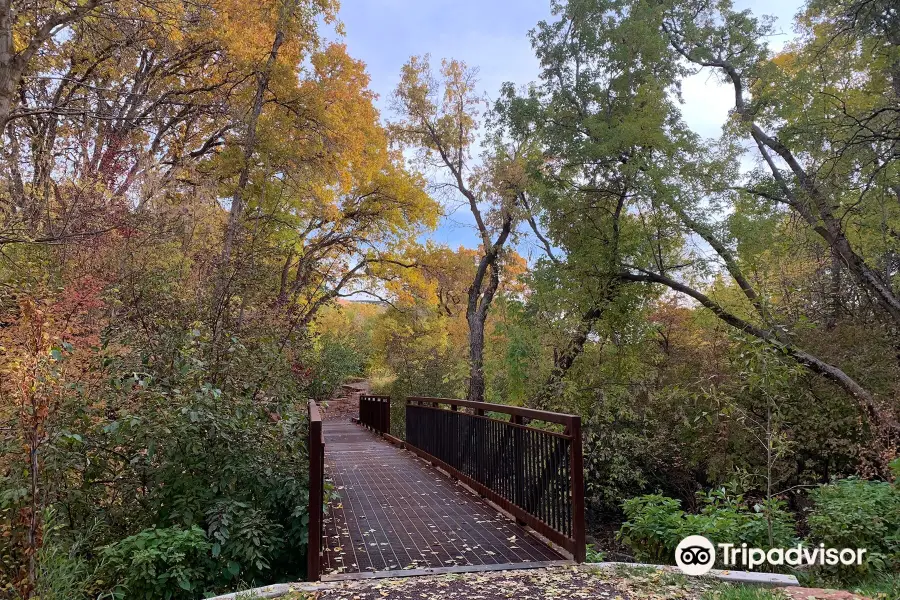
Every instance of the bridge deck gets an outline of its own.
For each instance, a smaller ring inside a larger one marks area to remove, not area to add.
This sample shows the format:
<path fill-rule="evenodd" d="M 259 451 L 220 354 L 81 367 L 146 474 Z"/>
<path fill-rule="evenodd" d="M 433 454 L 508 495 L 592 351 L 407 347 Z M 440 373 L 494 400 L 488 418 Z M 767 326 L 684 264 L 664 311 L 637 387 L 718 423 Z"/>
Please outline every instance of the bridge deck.
<path fill-rule="evenodd" d="M 325 552 L 323 569 L 325 577 L 346 574 L 431 568 L 465 567 L 528 563 L 562 560 L 561 556 L 522 527 L 495 510 L 478 497 L 409 452 L 399 449 L 361 427 L 349 422 L 327 421 L 323 424 L 326 444 L 326 474 L 332 481 L 340 497 L 332 500 L 324 524 Z"/>

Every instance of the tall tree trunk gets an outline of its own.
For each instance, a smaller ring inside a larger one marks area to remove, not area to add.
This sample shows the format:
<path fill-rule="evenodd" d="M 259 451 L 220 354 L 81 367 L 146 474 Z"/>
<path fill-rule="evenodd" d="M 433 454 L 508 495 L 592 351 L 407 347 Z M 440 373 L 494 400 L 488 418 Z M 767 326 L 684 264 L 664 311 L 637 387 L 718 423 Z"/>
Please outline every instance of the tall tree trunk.
<path fill-rule="evenodd" d="M 279 51 L 285 36 L 283 29 L 279 28 L 276 34 L 264 68 L 257 73 L 257 84 L 253 104 L 247 118 L 243 149 L 243 162 L 239 175 L 238 182 L 232 197 L 228 221 L 224 237 L 217 284 L 213 296 L 213 329 L 215 338 L 219 329 L 218 325 L 224 313 L 228 302 L 231 261 L 239 231 L 244 207 L 244 195 L 249 182 L 250 173 L 257 142 L 257 126 L 264 105 L 265 95 L 273 68 L 277 60 Z"/>
<path fill-rule="evenodd" d="M 257 73 L 257 86 L 253 104 L 247 120 L 245 137 L 243 147 L 243 164 L 239 175 L 239 179 L 232 198 L 227 228 L 225 234 L 222 253 L 222 262 L 223 266 L 227 265 L 231 258 L 244 206 L 244 193 L 248 184 L 253 157 L 256 148 L 258 123 L 264 104 L 265 92 L 281 46 L 284 40 L 284 32 L 280 28 L 276 33 L 271 50 L 264 69 Z"/>
<path fill-rule="evenodd" d="M 66 12 L 51 12 L 37 28 L 31 38 L 17 39 L 14 31 L 16 16 L 11 0 L 0 0 L 0 131 L 4 131 L 12 111 L 16 104 L 18 87 L 31 59 L 37 54 L 43 44 L 56 34 L 59 28 L 78 22 L 103 4 L 112 0 L 89 0 Z"/>
<path fill-rule="evenodd" d="M 282 267 L 279 286 L 279 292 L 277 296 L 276 305 L 282 307 L 286 305 L 288 297 L 288 293 L 290 269 L 293 258 L 293 248 L 289 249 L 289 250 Z"/>
<path fill-rule="evenodd" d="M 477 311 L 467 317 L 469 328 L 469 361 L 470 373 L 467 400 L 479 402 L 484 400 L 485 389 L 483 355 L 484 347 L 484 334 L 486 311 Z"/>
<path fill-rule="evenodd" d="M 826 321 L 826 329 L 834 329 L 839 319 L 841 308 L 841 293 L 842 289 L 841 272 L 842 267 L 841 260 L 837 253 L 832 251 L 831 254 L 830 295 L 828 313 Z"/>
<path fill-rule="evenodd" d="M 788 342 L 783 341 L 770 330 L 758 327 L 733 314 L 704 294 L 697 290 L 663 275 L 644 271 L 640 274 L 624 272 L 618 274 L 623 280 L 637 282 L 658 283 L 689 296 L 714 313 L 719 319 L 746 334 L 766 342 L 813 373 L 820 375 L 840 386 L 854 398 L 866 416 L 872 428 L 883 434 L 888 445 L 900 433 L 900 426 L 892 413 L 883 411 L 871 393 L 854 379 L 838 367 L 800 349 Z"/>
<path fill-rule="evenodd" d="M 37 578 L 37 554 L 40 547 L 41 511 L 40 492 L 40 464 L 39 460 L 40 428 L 36 421 L 32 426 L 29 435 L 29 476 L 30 494 L 29 519 L 26 543 L 29 551 L 27 576 L 28 580 L 28 592 L 26 597 L 31 597 L 36 588 Z"/>
<path fill-rule="evenodd" d="M 469 356 L 470 368 L 467 398 L 469 401 L 480 402 L 484 401 L 485 386 L 483 353 L 484 349 L 484 330 L 489 309 L 500 283 L 499 261 L 502 249 L 512 229 L 512 215 L 508 213 L 504 217 L 501 231 L 497 239 L 481 258 L 473 282 L 468 291 L 468 299 L 466 316 L 469 327 Z M 484 285 L 485 276 L 489 277 L 488 283 Z"/>
<path fill-rule="evenodd" d="M 683 45 L 676 33 L 668 25 L 662 25 L 673 48 L 687 60 L 702 67 L 712 67 L 722 70 L 732 83 L 735 109 L 741 120 L 749 126 L 749 132 L 783 196 L 772 198 L 795 210 L 807 223 L 840 257 L 849 272 L 864 290 L 872 294 L 896 326 L 900 329 L 900 298 L 889 283 L 855 251 L 847 236 L 842 219 L 835 215 L 828 195 L 818 184 L 813 174 L 809 173 L 795 154 L 776 135 L 770 135 L 756 122 L 753 105 L 744 98 L 745 86 L 744 76 L 740 70 L 727 60 L 719 58 L 706 58 L 695 56 L 690 49 Z M 781 168 L 776 164 L 770 152 L 778 156 L 788 166 L 787 171 L 796 181 L 796 188 L 789 182 Z"/>
<path fill-rule="evenodd" d="M 5 128 L 16 94 L 16 89 L 21 78 L 21 66 L 15 52 L 15 45 L 13 32 L 14 20 L 11 5 L 11 0 L 0 0 L 0 127 Z"/>

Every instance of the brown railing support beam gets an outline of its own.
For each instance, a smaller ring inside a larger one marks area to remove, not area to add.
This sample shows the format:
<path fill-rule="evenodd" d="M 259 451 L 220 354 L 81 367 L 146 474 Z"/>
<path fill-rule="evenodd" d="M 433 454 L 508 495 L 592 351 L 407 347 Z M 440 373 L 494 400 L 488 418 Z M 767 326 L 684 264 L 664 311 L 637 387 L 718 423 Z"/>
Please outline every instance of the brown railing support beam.
<path fill-rule="evenodd" d="M 586 556 L 585 493 L 582 432 L 580 416 L 573 416 L 570 426 L 570 433 L 572 440 L 570 447 L 571 457 L 573 533 L 574 541 L 574 560 L 580 563 L 585 562 Z"/>
<path fill-rule="evenodd" d="M 321 566 L 321 555 L 323 534 L 324 488 L 324 456 L 325 446 L 321 415 L 315 401 L 309 400 L 308 404 L 309 424 L 308 452 L 309 456 L 309 497 L 308 514 L 309 512 L 307 559 L 307 580 L 316 581 L 320 580 Z"/>

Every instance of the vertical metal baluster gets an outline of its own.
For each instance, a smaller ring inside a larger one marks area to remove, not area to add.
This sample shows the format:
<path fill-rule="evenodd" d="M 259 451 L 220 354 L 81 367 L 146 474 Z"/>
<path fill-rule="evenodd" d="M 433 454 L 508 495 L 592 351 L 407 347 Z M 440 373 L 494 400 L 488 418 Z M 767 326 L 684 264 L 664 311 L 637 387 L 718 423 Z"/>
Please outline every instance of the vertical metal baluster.
<path fill-rule="evenodd" d="M 563 513 L 566 502 L 563 496 L 563 490 L 561 485 L 561 473 L 565 473 L 563 466 L 565 449 L 564 440 L 557 438 L 553 438 L 552 442 L 554 457 L 559 457 L 551 474 L 553 479 L 553 493 L 551 498 L 554 514 L 554 528 L 561 532 L 565 532 L 565 526 L 563 517 Z"/>
<path fill-rule="evenodd" d="M 477 465 L 476 472 L 476 480 L 480 482 L 484 482 L 484 441 L 484 423 L 485 423 L 484 419 L 476 419 L 476 436 L 478 452 L 476 461 Z"/>
<path fill-rule="evenodd" d="M 454 412 L 447 413 L 448 427 L 447 435 L 448 443 L 448 452 L 447 461 L 453 468 L 458 470 L 459 466 L 457 460 L 458 453 L 457 446 L 457 438 L 456 433 L 458 425 L 458 415 Z"/>
<path fill-rule="evenodd" d="M 563 515 L 567 502 L 564 496 L 564 490 L 562 484 L 562 478 L 566 476 L 564 464 L 566 450 L 564 440 L 558 438 L 554 438 L 554 448 L 555 454 L 559 459 L 553 472 L 554 484 L 554 496 L 556 520 L 556 529 L 564 533 L 565 527 Z"/>
<path fill-rule="evenodd" d="M 498 454 L 500 458 L 498 466 L 500 481 L 500 488 L 502 491 L 502 495 L 506 500 L 510 499 L 509 488 L 509 459 L 507 450 L 505 444 L 506 425 L 498 423 L 497 429 L 498 439 Z"/>
<path fill-rule="evenodd" d="M 572 500 L 571 475 L 571 465 L 569 448 L 571 444 L 571 440 L 568 440 L 566 445 L 565 468 L 566 479 L 565 486 L 565 495 L 567 507 L 566 514 L 566 534 L 570 537 L 572 537 L 572 508 L 573 504 Z"/>
<path fill-rule="evenodd" d="M 475 455 L 475 446 L 476 438 L 474 430 L 475 424 L 475 419 L 468 411 L 466 414 L 466 426 L 463 435 L 463 439 L 466 451 L 466 460 L 465 465 L 467 474 L 474 477 Z"/>
<path fill-rule="evenodd" d="M 492 489 L 498 493 L 500 492 L 501 474 L 502 449 L 500 447 L 499 424 L 495 422 L 492 425 L 492 444 L 493 448 L 492 481 Z"/>
<path fill-rule="evenodd" d="M 548 436 L 543 431 L 537 433 L 539 453 L 537 476 L 534 483 L 535 487 L 535 498 L 536 510 L 540 515 L 541 520 L 549 524 L 550 521 L 546 500 L 549 484 L 547 477 L 547 471 L 549 463 L 549 457 L 546 444 Z"/>
<path fill-rule="evenodd" d="M 533 430 L 524 430 L 529 442 L 526 449 L 528 462 L 528 470 L 526 480 L 526 489 L 525 500 L 526 510 L 531 514 L 539 518 L 535 501 L 537 493 L 538 476 L 540 456 L 540 436 Z"/>
<path fill-rule="evenodd" d="M 504 462 L 505 473 L 507 484 L 507 494 L 506 498 L 511 502 L 515 502 L 515 466 L 514 433 L 513 428 L 504 423 L 504 438 L 503 445 L 506 458 Z"/>
<path fill-rule="evenodd" d="M 540 514 L 540 518 L 546 523 L 550 524 L 550 516 L 546 509 L 547 505 L 546 498 L 550 490 L 550 483 L 548 479 L 548 467 L 551 461 L 548 451 L 547 444 L 547 438 L 549 437 L 545 432 L 541 431 L 538 435 L 539 439 L 539 447 L 540 457 L 539 462 L 538 477 L 535 484 L 537 510 Z"/>
<path fill-rule="evenodd" d="M 485 430 L 485 441 L 486 451 L 484 459 L 485 463 L 485 474 L 484 485 L 490 489 L 493 489 L 492 484 L 494 468 L 494 463 L 493 459 L 494 455 L 493 434 L 493 421 L 489 420 L 485 420 L 484 424 Z"/>

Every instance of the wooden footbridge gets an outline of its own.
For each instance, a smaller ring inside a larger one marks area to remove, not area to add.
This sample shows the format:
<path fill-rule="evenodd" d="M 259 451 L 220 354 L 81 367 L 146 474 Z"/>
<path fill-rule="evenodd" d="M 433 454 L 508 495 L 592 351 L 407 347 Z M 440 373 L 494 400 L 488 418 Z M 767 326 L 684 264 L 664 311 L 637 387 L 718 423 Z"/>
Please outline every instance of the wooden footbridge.
<path fill-rule="evenodd" d="M 320 407 L 310 400 L 310 548 L 307 565 L 308 580 L 329 580 L 545 566 L 562 561 L 585 560 L 584 491 L 580 417 L 516 407 L 449 399 L 408 397 L 400 415 L 406 421 L 392 432 L 390 397 L 358 394 L 358 416 L 347 418 L 347 410 L 338 411 L 338 418 L 322 418 Z"/>

